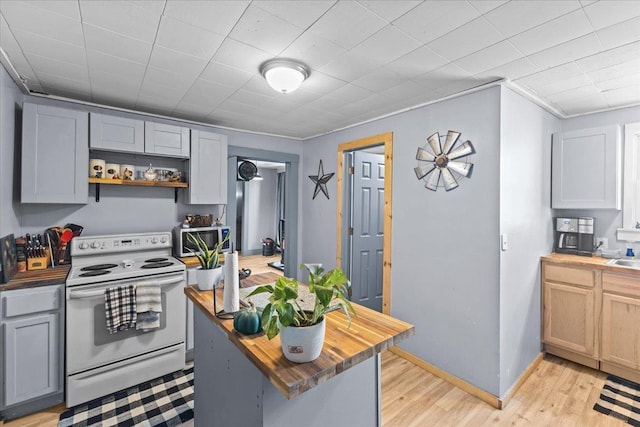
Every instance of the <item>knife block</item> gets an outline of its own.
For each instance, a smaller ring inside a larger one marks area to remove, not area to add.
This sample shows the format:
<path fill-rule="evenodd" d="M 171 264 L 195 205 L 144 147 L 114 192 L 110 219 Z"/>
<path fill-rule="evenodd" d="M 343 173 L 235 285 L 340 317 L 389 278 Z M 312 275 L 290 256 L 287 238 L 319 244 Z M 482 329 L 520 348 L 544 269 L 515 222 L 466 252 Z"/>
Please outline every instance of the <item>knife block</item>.
<path fill-rule="evenodd" d="M 31 271 L 32 270 L 40 270 L 45 269 L 49 266 L 50 262 L 50 257 L 48 247 L 45 251 L 45 256 L 41 257 L 31 257 L 27 258 L 27 270 Z"/>

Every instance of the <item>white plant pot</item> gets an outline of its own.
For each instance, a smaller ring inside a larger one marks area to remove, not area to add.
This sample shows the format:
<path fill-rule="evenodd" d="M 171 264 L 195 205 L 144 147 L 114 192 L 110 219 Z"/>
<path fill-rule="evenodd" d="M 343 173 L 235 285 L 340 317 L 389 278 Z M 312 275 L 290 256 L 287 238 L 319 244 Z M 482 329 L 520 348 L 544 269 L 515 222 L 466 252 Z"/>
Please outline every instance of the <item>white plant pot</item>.
<path fill-rule="evenodd" d="M 324 317 L 322 321 L 313 326 L 301 327 L 281 327 L 280 333 L 281 345 L 284 356 L 290 361 L 298 363 L 303 363 L 312 361 L 319 357 L 322 351 L 325 335 L 326 323 Z"/>
<path fill-rule="evenodd" d="M 203 269 L 201 268 L 196 270 L 196 276 L 198 288 L 202 291 L 207 290 L 211 290 L 217 285 L 220 280 L 222 276 L 222 266 L 214 269 Z"/>

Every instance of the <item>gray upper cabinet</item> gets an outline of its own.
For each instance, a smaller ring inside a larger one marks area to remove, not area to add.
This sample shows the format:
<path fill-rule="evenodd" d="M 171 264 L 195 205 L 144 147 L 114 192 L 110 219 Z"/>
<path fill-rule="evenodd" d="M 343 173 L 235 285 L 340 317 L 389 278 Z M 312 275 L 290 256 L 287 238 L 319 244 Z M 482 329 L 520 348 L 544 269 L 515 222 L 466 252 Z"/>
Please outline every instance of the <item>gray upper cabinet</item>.
<path fill-rule="evenodd" d="M 104 150 L 112 151 L 144 153 L 144 121 L 133 119 L 96 113 L 91 113 L 90 118 L 90 148 Z"/>
<path fill-rule="evenodd" d="M 189 140 L 190 132 L 189 128 L 184 127 L 115 116 L 98 113 L 90 113 L 90 148 L 98 150 L 146 154 L 182 158 L 189 158 Z"/>
<path fill-rule="evenodd" d="M 189 158 L 189 140 L 190 132 L 189 128 L 152 122 L 145 122 L 145 152 L 148 154 L 185 158 Z"/>
<path fill-rule="evenodd" d="M 89 150 L 87 142 L 88 136 L 88 116 L 86 112 L 29 103 L 23 103 L 21 178 L 21 203 L 87 203 L 88 191 L 88 164 Z"/>
<path fill-rule="evenodd" d="M 51 406 L 51 400 L 43 401 L 41 406 L 34 399 L 57 395 L 55 402 L 62 401 L 63 391 L 63 373 L 64 313 L 63 284 L 37 288 L 9 291 L 1 293 L 0 325 L 2 326 L 2 368 L 3 379 L 0 406 L 2 413 L 10 415 L 18 410 L 6 409 L 30 401 L 31 411 Z"/>
<path fill-rule="evenodd" d="M 552 161 L 552 209 L 621 209 L 621 142 L 619 125 L 607 126 L 553 134 Z"/>
<path fill-rule="evenodd" d="M 226 204 L 227 184 L 227 136 L 204 131 L 192 130 L 191 141 L 191 155 L 189 163 L 189 187 L 186 196 L 185 204 Z"/>

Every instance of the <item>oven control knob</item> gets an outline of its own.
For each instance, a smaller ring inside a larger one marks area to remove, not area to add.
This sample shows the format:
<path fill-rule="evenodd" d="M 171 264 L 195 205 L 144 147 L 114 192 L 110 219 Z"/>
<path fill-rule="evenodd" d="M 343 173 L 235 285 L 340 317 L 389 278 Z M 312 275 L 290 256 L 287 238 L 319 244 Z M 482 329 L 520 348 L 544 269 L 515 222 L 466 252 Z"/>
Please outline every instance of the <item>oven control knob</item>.
<path fill-rule="evenodd" d="M 154 244 L 155 244 L 159 241 L 158 240 L 156 237 L 152 237 L 151 239 L 151 243 Z"/>
<path fill-rule="evenodd" d="M 91 248 L 92 248 L 96 249 L 100 247 L 100 243 L 96 241 L 95 241 L 91 243 Z"/>
<path fill-rule="evenodd" d="M 164 244 L 165 243 L 169 240 L 168 239 L 166 236 L 162 236 L 160 240 L 160 242 Z"/>
<path fill-rule="evenodd" d="M 79 245 L 79 249 L 87 249 L 89 247 L 88 243 L 84 242 L 81 242 Z"/>

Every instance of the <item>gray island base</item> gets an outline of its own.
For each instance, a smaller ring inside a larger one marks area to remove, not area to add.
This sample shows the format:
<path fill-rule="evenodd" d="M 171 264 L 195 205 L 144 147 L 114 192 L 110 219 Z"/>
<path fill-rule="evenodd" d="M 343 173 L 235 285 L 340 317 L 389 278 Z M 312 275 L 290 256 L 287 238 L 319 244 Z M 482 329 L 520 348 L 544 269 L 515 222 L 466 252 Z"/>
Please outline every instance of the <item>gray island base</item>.
<path fill-rule="evenodd" d="M 328 425 L 362 427 L 380 426 L 380 354 L 376 355 L 325 381 L 297 396 L 287 399 L 226 336 L 219 328 L 213 326 L 211 322 L 199 309 L 195 311 L 194 386 L 195 390 L 194 415 L 196 427 L 238 426 L 247 427 L 257 426 L 282 427 L 295 426 L 324 427 Z"/>

